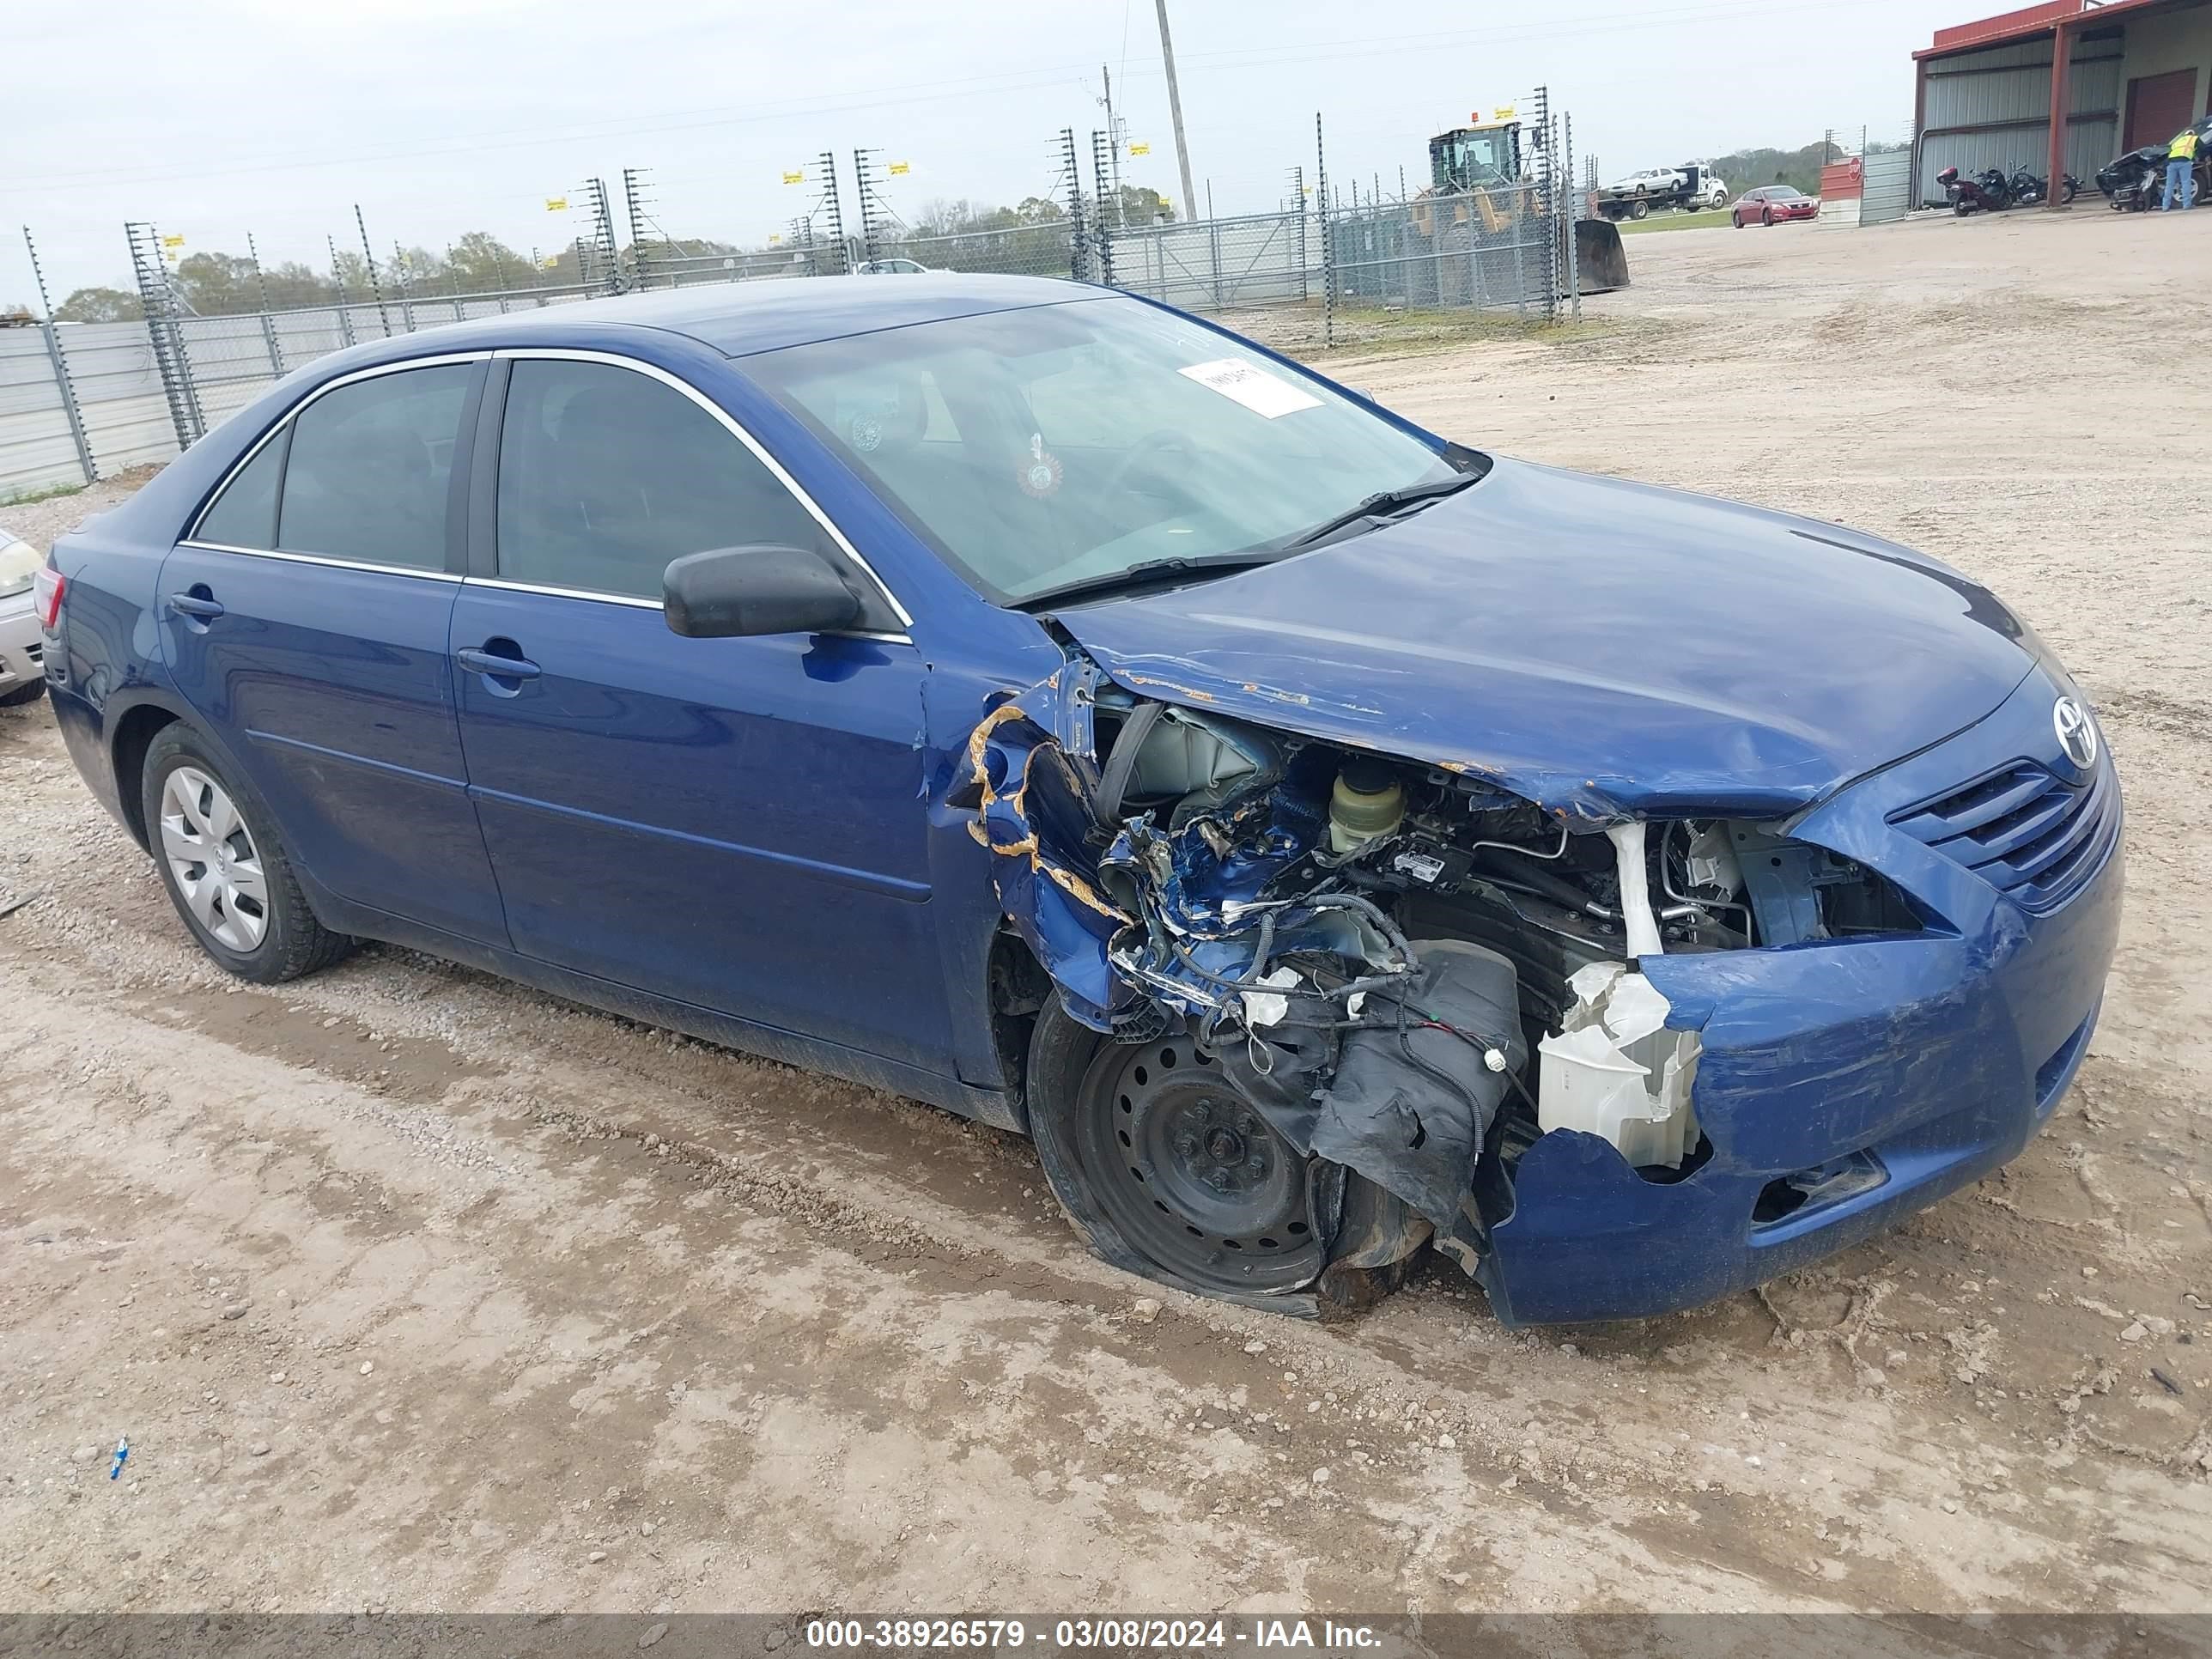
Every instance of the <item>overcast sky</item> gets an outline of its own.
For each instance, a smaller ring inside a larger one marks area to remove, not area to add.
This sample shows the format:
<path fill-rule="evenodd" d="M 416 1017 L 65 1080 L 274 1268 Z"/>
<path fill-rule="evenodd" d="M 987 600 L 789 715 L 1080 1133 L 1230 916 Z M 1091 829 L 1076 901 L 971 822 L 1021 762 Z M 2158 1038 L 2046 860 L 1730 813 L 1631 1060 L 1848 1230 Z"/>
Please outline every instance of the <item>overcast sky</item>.
<path fill-rule="evenodd" d="M 1057 130 L 1102 127 L 1101 64 L 1145 157 L 1125 162 L 1124 179 L 1180 197 L 1152 0 L 382 0 L 372 8 L 308 0 L 106 0 L 97 5 L 18 9 L 9 21 L 0 303 L 31 298 L 18 225 L 35 233 L 55 301 L 86 283 L 129 284 L 122 222 L 143 217 L 199 249 L 242 252 L 250 230 L 264 258 L 327 264 L 325 234 L 353 246 L 358 202 L 380 257 L 395 240 L 434 247 L 480 228 L 522 249 L 562 246 L 584 228 L 580 214 L 547 213 L 544 201 L 598 173 L 617 191 L 623 167 L 650 169 L 658 222 L 670 233 L 757 244 L 802 209 L 807 191 L 779 178 L 828 148 L 848 179 L 854 146 L 877 146 L 912 171 L 892 182 L 894 208 L 944 197 L 1006 204 L 1052 185 Z M 1753 145 L 1798 146 L 1832 125 L 1900 136 L 1911 120 L 1911 52 L 1937 28 L 2002 8 L 1993 0 L 1544 0 L 1448 9 L 1419 0 L 1170 0 L 1193 172 L 1221 213 L 1273 206 L 1292 164 L 1314 164 L 1314 114 L 1323 113 L 1334 177 L 1420 180 L 1427 136 L 1544 82 L 1608 175 Z"/>

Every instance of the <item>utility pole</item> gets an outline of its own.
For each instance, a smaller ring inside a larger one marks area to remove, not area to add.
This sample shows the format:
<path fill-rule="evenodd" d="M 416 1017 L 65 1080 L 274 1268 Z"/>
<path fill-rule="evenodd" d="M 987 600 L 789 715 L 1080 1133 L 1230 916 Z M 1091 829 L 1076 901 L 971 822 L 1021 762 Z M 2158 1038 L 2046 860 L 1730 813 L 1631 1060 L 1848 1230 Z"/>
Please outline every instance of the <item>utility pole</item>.
<path fill-rule="evenodd" d="M 1117 228 L 1126 228 L 1126 220 L 1122 203 L 1120 161 L 1125 142 L 1125 124 L 1115 113 L 1112 95 L 1110 68 L 1102 64 L 1103 104 L 1107 116 L 1107 134 L 1112 148 L 1111 184 L 1115 222 Z M 1100 207 L 1101 223 L 1104 222 L 1105 204 L 1102 201 Z"/>
<path fill-rule="evenodd" d="M 1155 0 L 1161 40 L 1163 60 L 1170 110 L 1172 131 L 1176 150 L 1184 213 L 1195 212 L 1196 202 L 1191 168 L 1185 140 L 1184 127 L 1169 25 L 1166 0 Z"/>

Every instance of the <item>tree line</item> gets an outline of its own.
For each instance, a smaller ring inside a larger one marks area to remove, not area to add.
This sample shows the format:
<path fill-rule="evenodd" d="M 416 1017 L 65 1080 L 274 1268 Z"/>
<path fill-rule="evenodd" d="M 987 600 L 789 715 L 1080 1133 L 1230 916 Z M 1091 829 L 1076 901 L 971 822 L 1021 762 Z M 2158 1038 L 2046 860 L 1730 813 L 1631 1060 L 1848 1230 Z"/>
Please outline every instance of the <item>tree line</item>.
<path fill-rule="evenodd" d="M 179 301 L 194 314 L 210 316 L 281 310 L 368 301 L 380 287 L 386 301 L 397 301 L 404 291 L 419 299 L 576 284 L 587 279 L 574 243 L 538 264 L 489 232 L 477 231 L 459 238 L 441 252 L 416 246 L 378 257 L 374 287 L 366 258 L 358 249 L 339 248 L 334 266 L 319 269 L 294 259 L 258 265 L 249 257 L 217 251 L 193 252 L 179 259 L 170 272 Z M 70 322 L 138 320 L 144 313 L 136 289 L 94 285 L 76 289 L 54 308 L 54 320 Z M 700 239 L 644 242 L 624 251 L 628 260 L 736 253 L 735 245 Z"/>

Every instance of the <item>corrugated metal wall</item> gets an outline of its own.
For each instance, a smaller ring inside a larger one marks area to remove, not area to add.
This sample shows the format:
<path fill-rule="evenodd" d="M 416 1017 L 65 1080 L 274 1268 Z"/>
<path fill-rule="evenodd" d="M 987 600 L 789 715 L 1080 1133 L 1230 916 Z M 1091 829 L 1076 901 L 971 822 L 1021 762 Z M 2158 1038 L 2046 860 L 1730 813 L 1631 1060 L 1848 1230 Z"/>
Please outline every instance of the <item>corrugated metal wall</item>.
<path fill-rule="evenodd" d="M 1945 194 L 1935 178 L 1952 165 L 1965 173 L 2027 165 L 2040 174 L 2047 164 L 2051 41 L 2045 40 L 1993 47 L 1926 61 L 1921 68 L 1926 81 L 1923 138 L 1912 189 L 1917 204 L 1941 204 Z M 2070 70 L 2066 168 L 2086 185 L 2117 152 L 2122 67 L 2120 41 L 2109 36 L 2078 44 Z"/>
<path fill-rule="evenodd" d="M 177 452 L 173 431 L 143 323 L 59 325 L 58 330 L 96 464 L 104 475 L 170 458 Z M 41 328 L 0 329 L 0 495 L 82 482 L 83 477 Z"/>

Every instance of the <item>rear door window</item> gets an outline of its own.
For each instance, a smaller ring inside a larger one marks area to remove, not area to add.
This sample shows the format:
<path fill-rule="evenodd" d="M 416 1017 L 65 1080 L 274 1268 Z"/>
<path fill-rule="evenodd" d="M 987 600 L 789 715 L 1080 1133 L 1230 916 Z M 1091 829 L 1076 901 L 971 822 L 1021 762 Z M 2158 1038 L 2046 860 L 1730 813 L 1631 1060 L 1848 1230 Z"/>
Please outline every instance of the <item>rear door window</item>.
<path fill-rule="evenodd" d="M 447 567 L 449 494 L 461 417 L 477 364 L 434 365 L 381 375 L 337 388 L 309 404 L 295 418 L 284 476 L 276 544 L 287 550 L 414 569 L 442 570 Z"/>
<path fill-rule="evenodd" d="M 523 358 L 514 362 L 503 418 L 497 489 L 497 574 L 501 580 L 587 592 L 659 599 L 667 564 L 686 554 L 749 544 L 782 544 L 833 552 L 817 522 L 769 468 L 720 422 L 686 395 L 647 375 L 605 362 Z"/>

